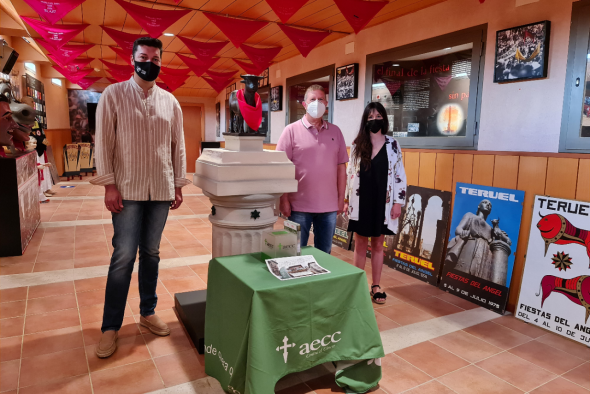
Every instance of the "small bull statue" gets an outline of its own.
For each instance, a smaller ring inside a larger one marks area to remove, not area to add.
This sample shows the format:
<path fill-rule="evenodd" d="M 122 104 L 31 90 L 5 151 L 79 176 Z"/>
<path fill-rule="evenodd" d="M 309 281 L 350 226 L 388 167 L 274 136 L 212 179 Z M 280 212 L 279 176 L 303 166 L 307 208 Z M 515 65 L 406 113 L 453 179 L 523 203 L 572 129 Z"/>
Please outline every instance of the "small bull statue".
<path fill-rule="evenodd" d="M 240 82 L 245 84 L 244 90 L 237 90 L 232 92 L 229 97 L 230 115 L 230 133 L 245 134 L 258 134 L 258 130 L 262 119 L 262 110 L 260 97 L 257 93 L 258 87 L 258 81 L 264 77 L 246 74 L 240 76 L 244 79 Z"/>

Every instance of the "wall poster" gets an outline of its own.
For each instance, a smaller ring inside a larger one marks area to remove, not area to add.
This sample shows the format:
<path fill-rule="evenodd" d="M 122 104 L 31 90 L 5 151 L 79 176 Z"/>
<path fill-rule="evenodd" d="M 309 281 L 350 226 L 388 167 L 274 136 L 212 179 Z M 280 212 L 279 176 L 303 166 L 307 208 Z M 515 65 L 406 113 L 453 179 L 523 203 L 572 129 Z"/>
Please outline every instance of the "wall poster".
<path fill-rule="evenodd" d="M 72 90 L 68 90 L 68 97 L 70 124 L 72 135 L 72 143 L 83 142 L 88 142 L 93 143 L 95 130 L 90 127 L 88 105 L 88 103 L 98 103 L 101 93 L 84 90 L 74 89 Z"/>
<path fill-rule="evenodd" d="M 449 192 L 414 186 L 408 186 L 407 193 L 407 203 L 402 209 L 399 221 L 399 228 L 390 248 L 386 251 L 384 261 L 387 265 L 406 274 L 436 286 L 439 280 L 447 234 L 452 194 Z"/>
<path fill-rule="evenodd" d="M 217 138 L 221 137 L 220 117 L 221 109 L 220 102 L 218 102 L 215 104 L 216 112 L 216 136 Z"/>
<path fill-rule="evenodd" d="M 524 191 L 460 183 L 457 183 L 454 207 L 448 244 L 439 288 L 498 313 L 503 314 L 506 306 L 519 234 L 524 198 Z"/>
<path fill-rule="evenodd" d="M 590 203 L 542 196 L 536 196 L 533 211 L 533 218 L 520 293 L 515 315 L 520 319 L 589 346 L 590 338 Z"/>

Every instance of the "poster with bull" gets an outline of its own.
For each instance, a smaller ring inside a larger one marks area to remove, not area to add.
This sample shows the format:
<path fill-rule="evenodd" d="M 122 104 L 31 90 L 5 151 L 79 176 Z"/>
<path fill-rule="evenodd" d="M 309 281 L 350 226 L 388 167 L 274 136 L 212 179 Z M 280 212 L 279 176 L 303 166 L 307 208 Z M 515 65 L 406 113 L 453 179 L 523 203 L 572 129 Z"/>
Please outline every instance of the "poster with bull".
<path fill-rule="evenodd" d="M 461 183 L 457 183 L 454 207 L 450 231 L 439 288 L 500 314 L 504 313 L 510 285 L 519 234 L 524 198 L 524 191 Z"/>
<path fill-rule="evenodd" d="M 520 294 L 515 314 L 521 320 L 536 325 L 586 345 L 590 346 L 590 203 L 542 196 L 536 196 L 529 240 Z"/>
<path fill-rule="evenodd" d="M 402 211 L 399 221 L 399 228 L 391 243 L 391 247 L 386 250 L 384 261 L 388 266 L 415 278 L 436 286 L 439 280 L 446 242 L 452 194 L 450 192 L 415 186 L 407 186 L 407 202 Z"/>
<path fill-rule="evenodd" d="M 332 240 L 332 244 L 346 250 L 350 250 L 351 246 L 352 238 L 352 232 L 348 232 L 348 225 L 349 219 L 347 213 L 340 213 L 337 217 L 335 233 Z"/>

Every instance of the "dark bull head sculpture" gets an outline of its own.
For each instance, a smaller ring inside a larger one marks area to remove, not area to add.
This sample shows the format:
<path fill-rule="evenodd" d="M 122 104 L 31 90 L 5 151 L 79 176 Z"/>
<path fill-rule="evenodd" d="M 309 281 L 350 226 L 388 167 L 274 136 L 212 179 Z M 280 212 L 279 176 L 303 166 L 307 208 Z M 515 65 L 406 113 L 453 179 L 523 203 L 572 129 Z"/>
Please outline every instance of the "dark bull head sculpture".
<path fill-rule="evenodd" d="M 240 108 L 240 104 L 238 98 L 238 90 L 231 92 L 229 99 L 230 113 L 230 133 L 243 134 L 259 134 L 258 129 L 254 129 L 247 124 Z M 248 74 L 240 76 L 244 79 L 240 82 L 245 84 L 243 91 L 244 100 L 247 105 L 251 107 L 256 107 L 256 95 L 259 85 L 258 81 L 264 78 L 262 77 Z"/>

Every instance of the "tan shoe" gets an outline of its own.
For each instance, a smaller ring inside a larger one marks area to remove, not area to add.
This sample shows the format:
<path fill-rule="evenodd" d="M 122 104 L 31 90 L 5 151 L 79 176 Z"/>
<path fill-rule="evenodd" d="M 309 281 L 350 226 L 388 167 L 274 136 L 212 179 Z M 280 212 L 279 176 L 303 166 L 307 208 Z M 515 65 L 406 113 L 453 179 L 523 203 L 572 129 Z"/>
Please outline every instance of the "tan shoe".
<path fill-rule="evenodd" d="M 153 333 L 160 336 L 166 336 L 170 334 L 170 330 L 166 323 L 165 323 L 156 315 L 152 315 L 147 317 L 141 316 L 140 319 L 140 325 L 145 327 L 149 329 Z"/>
<path fill-rule="evenodd" d="M 101 339 L 95 348 L 96 355 L 100 358 L 105 358 L 110 356 L 116 351 L 117 347 L 118 331 L 111 330 L 105 331 L 102 335 Z"/>

